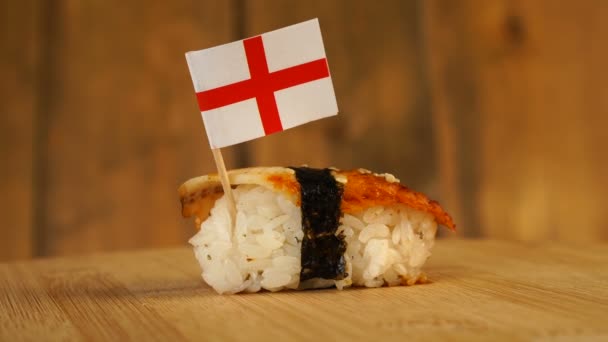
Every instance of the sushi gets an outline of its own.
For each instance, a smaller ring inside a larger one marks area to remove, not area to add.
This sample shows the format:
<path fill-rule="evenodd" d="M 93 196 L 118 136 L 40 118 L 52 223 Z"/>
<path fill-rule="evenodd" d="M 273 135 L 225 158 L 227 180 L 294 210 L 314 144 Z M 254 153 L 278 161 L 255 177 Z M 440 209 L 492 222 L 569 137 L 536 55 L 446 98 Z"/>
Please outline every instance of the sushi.
<path fill-rule="evenodd" d="M 228 173 L 237 210 L 232 212 L 230 203 L 223 193 L 219 177 L 215 174 L 192 178 L 179 188 L 183 217 L 194 217 L 198 232 L 189 241 L 194 247 L 194 254 L 200 264 L 204 281 L 221 294 L 245 292 L 257 292 L 263 289 L 271 291 L 335 287 L 341 289 L 352 286 L 378 287 L 382 286 L 411 285 L 427 281 L 421 269 L 430 254 L 438 224 L 455 231 L 455 223 L 438 203 L 400 184 L 399 180 L 389 174 L 376 174 L 364 169 L 345 171 L 332 168 L 318 169 L 303 167 L 258 167 L 233 170 Z"/>

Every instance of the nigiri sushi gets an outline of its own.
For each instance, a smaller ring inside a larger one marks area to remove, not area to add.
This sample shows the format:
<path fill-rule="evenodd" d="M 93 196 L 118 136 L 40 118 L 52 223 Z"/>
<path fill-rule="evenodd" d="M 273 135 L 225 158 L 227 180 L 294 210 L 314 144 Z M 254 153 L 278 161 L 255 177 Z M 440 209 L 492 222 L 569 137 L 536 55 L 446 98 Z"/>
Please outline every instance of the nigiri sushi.
<path fill-rule="evenodd" d="M 194 254 L 200 264 L 204 281 L 221 294 L 248 292 L 335 287 L 341 289 L 351 286 L 379 287 L 385 285 L 410 285 L 427 280 L 421 269 L 431 252 L 438 224 L 455 231 L 455 223 L 438 203 L 400 184 L 399 180 L 389 174 L 376 174 L 364 169 L 347 171 L 301 167 L 258 167 L 228 171 L 237 212 L 232 212 L 228 199 L 224 196 L 219 177 L 215 174 L 192 178 L 179 188 L 183 217 L 194 217 L 199 232 L 188 241 L 194 246 Z"/>

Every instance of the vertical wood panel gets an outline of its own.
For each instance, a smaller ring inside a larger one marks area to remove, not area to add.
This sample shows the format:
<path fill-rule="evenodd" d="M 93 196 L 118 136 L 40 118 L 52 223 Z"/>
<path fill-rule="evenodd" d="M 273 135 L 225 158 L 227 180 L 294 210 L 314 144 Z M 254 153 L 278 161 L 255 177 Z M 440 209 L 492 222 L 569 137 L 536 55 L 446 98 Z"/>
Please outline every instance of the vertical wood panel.
<path fill-rule="evenodd" d="M 181 218 L 176 190 L 180 183 L 193 176 L 215 171 L 184 57 L 185 52 L 227 42 L 234 37 L 231 2 L 182 0 L 172 2 L 152 3 L 145 1 L 119 2 L 66 0 L 59 2 L 55 14 L 57 33 L 54 54 L 52 100 L 49 107 L 48 164 L 45 217 L 47 225 L 44 238 L 46 254 L 66 254 L 88 252 L 96 250 L 185 244 L 193 232 L 192 223 Z M 230 161 L 232 153 L 228 150 L 225 157 Z"/>
<path fill-rule="evenodd" d="M 603 204 L 608 188 L 608 161 L 604 148 L 607 136 L 608 114 L 608 72 L 604 64 L 608 57 L 608 47 L 602 43 L 608 33 L 605 19 L 608 14 L 608 4 L 604 1 L 561 2 L 549 1 L 426 1 L 425 19 L 430 59 L 432 87 L 436 102 L 435 112 L 438 123 L 446 128 L 439 135 L 440 152 L 449 157 L 442 158 L 443 178 L 451 181 L 445 183 L 444 192 L 458 194 L 449 198 L 448 207 L 454 207 L 461 203 L 456 219 L 465 222 L 465 228 L 487 236 L 523 240 L 558 239 L 568 241 L 591 241 L 607 237 L 608 215 Z"/>
<path fill-rule="evenodd" d="M 471 46 L 473 42 L 468 25 L 470 19 L 466 14 L 468 9 L 474 14 L 473 8 L 465 7 L 463 2 L 446 2 L 437 3 L 424 3 L 422 15 L 424 29 L 423 34 L 427 51 L 435 137 L 438 146 L 439 180 L 445 202 L 459 228 L 459 234 L 471 237 L 480 235 L 476 204 L 473 200 L 476 192 L 478 171 L 475 164 L 479 156 L 477 130 L 479 115 L 475 90 L 474 67 L 475 62 Z"/>
<path fill-rule="evenodd" d="M 406 184 L 436 196 L 434 182 L 435 177 L 434 148 L 431 132 L 431 119 L 428 107 L 428 94 L 425 81 L 423 58 L 420 54 L 420 40 L 417 3 L 413 1 L 384 1 L 380 4 L 364 1 L 326 1 L 288 2 L 276 0 L 246 2 L 246 35 L 251 36 L 313 18 L 319 18 L 340 112 L 338 116 L 308 124 L 246 144 L 245 148 L 251 152 L 251 165 L 294 165 L 307 164 L 318 167 L 336 166 L 342 168 L 363 167 L 383 172 L 392 172 Z"/>
<path fill-rule="evenodd" d="M 313 166 L 362 167 L 395 173 L 404 183 L 438 198 L 453 215 L 465 235 L 527 240 L 556 239 L 571 241 L 608 239 L 608 215 L 603 205 L 603 194 L 608 193 L 608 159 L 603 149 L 608 136 L 608 73 L 605 68 L 608 3 L 598 0 L 579 2 L 480 0 L 385 1 L 376 4 L 360 1 L 315 1 L 293 3 L 278 0 L 217 2 L 187 0 L 158 4 L 137 1 L 125 4 L 68 0 L 44 3 L 32 0 L 1 4 L 0 115 L 0 199 L 1 231 L 0 260 L 43 254 L 72 254 L 95 250 L 183 244 L 193 232 L 190 222 L 181 219 L 175 188 L 187 178 L 215 170 L 198 111 L 183 53 L 319 17 L 340 110 L 339 117 L 323 120 L 224 150 L 228 167 L 259 165 L 296 165 L 306 163 Z M 52 33 L 43 28 L 46 15 L 52 20 Z M 32 227 L 36 215 L 39 219 L 36 236 Z M 432 91 L 427 90 L 427 69 Z M 39 188 L 32 186 L 39 174 Z M 36 146 L 42 149 L 34 161 Z M 42 87 L 43 72 L 49 77 Z M 31 206 L 38 201 L 41 211 Z M 42 249 L 35 251 L 36 239 Z"/>
<path fill-rule="evenodd" d="M 35 115 L 37 102 L 38 72 L 39 23 L 41 18 L 40 2 L 35 0 L 14 2 L 2 2 L 0 13 L 0 84 L 0 191 L 0 216 L 2 220 L 0 227 L 0 261 L 18 258 L 25 258 L 34 254 L 32 237 L 32 208 L 33 150 Z"/>

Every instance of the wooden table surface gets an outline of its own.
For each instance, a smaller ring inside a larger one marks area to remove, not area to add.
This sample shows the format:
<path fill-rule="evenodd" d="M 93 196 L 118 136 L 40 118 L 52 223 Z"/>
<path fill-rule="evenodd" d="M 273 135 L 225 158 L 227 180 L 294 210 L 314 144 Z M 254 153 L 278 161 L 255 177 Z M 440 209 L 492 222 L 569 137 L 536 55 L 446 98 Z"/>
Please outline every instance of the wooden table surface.
<path fill-rule="evenodd" d="M 526 245 L 506 242 L 473 240 L 447 240 L 438 242 L 425 269 L 433 283 L 424 285 L 373 289 L 325 290 L 235 295 L 219 295 L 202 283 L 199 268 L 189 248 L 112 253 L 80 257 L 38 260 L 0 265 L 0 341 L 35 340 L 184 340 L 328 340 L 377 340 L 381 337 L 391 340 L 485 339 L 489 337 L 511 340 L 569 340 L 573 338 L 594 341 L 608 341 L 608 245 L 570 246 L 563 244 Z"/>

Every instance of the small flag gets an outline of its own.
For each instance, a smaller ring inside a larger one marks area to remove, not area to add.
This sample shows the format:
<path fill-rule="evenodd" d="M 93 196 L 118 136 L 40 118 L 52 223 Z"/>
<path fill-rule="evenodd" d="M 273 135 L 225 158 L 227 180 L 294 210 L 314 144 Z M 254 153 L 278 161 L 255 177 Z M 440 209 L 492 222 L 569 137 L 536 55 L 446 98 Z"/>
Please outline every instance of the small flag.
<path fill-rule="evenodd" d="M 212 148 L 219 148 L 247 141 L 297 126 L 312 121 L 337 114 L 338 110 L 319 25 L 318 19 L 308 21 L 239 41 L 203 50 L 185 53 L 206 131 Z"/>

